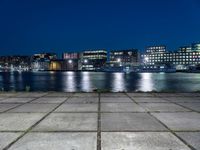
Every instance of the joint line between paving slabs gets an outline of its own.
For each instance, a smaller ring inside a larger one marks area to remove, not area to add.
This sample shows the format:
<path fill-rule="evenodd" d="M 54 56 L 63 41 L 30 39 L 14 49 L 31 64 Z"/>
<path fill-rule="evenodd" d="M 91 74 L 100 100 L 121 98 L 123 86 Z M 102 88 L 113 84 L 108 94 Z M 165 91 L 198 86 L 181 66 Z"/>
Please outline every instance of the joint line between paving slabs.
<path fill-rule="evenodd" d="M 37 125 L 43 120 L 47 117 L 54 111 L 63 104 L 74 95 L 70 95 L 72 96 L 68 96 L 65 101 L 64 101 L 57 106 L 52 110 L 49 112 L 38 121 L 29 128 L 21 135 L 16 139 L 4 148 L 3 149 L 3 150 L 7 150 L 20 139 L 26 135 L 28 133 Z"/>
<path fill-rule="evenodd" d="M 100 97 L 100 93 L 98 93 L 98 110 L 97 125 L 97 150 L 101 150 L 101 106 Z"/>
<path fill-rule="evenodd" d="M 28 104 L 38 99 L 46 96 L 47 94 L 48 96 L 48 93 L 39 97 L 36 97 L 31 100 L 27 102 L 21 103 L 22 104 L 18 103 L 20 104 L 16 106 L 2 112 L 0 112 L 0 114 L 3 113 L 5 113 L 9 111 L 22 106 L 26 104 Z M 8 104 L 14 104 L 12 103 L 5 103 Z M 12 98 L 16 98 L 14 97 L 9 97 Z M 20 96 L 19 98 L 21 98 Z M 24 98 L 23 96 L 22 98 Z M 9 99 L 8 97 L 7 99 Z M 26 98 L 26 97 L 25 96 L 25 98 Z M 27 96 L 27 98 L 28 98 L 28 97 Z M 5 100 L 6 100 L 6 99 L 5 98 Z"/>
<path fill-rule="evenodd" d="M 196 150 L 194 147 L 189 144 L 184 140 L 181 138 L 172 130 L 166 125 L 161 121 L 154 116 L 149 112 L 147 112 L 149 115 L 155 119 L 166 128 L 176 137 L 181 141 L 188 147 L 192 150 Z"/>
<path fill-rule="evenodd" d="M 134 103 L 138 104 L 138 102 L 137 102 L 130 96 L 126 93 L 125 94 L 126 96 L 131 99 Z"/>
<path fill-rule="evenodd" d="M 171 101 L 166 98 L 158 96 L 160 97 L 158 98 L 161 98 L 169 102 L 184 108 L 190 110 L 189 112 L 193 112 L 200 113 L 200 112 L 192 109 L 188 107 L 182 105 L 177 102 L 175 102 Z"/>

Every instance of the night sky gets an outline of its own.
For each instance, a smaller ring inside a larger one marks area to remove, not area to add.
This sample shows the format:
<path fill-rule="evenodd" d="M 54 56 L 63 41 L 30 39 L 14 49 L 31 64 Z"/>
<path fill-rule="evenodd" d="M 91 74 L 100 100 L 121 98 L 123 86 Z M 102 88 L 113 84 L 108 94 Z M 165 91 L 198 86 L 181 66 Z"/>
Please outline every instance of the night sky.
<path fill-rule="evenodd" d="M 110 49 L 120 49 L 137 48 L 144 51 L 145 46 L 160 44 L 164 44 L 168 46 L 169 50 L 175 50 L 180 46 L 200 41 L 200 0 L 0 0 L 0 55 L 11 55 L 16 54 L 27 55 L 40 52 L 55 52 L 59 54 L 65 51 L 78 51 L 86 49 L 97 49 L 101 48 Z"/>

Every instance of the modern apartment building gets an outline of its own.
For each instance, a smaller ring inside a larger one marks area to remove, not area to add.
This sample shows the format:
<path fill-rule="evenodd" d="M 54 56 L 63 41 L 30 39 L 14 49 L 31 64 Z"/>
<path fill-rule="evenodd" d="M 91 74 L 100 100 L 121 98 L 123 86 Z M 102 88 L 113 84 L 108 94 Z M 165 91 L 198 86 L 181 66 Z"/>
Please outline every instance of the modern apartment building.
<path fill-rule="evenodd" d="M 99 70 L 106 64 L 107 58 L 107 51 L 103 49 L 101 50 L 90 50 L 84 51 L 80 54 L 81 64 L 81 70 L 95 71 Z"/>
<path fill-rule="evenodd" d="M 110 53 L 110 65 L 113 66 L 135 66 L 139 65 L 140 55 L 138 50 L 136 49 L 129 49 L 125 50 L 111 50 Z"/>
<path fill-rule="evenodd" d="M 80 53 L 76 52 L 65 52 L 67 53 L 63 53 L 63 58 L 62 56 L 63 62 L 63 70 L 76 71 L 81 69 L 81 64 Z"/>
<path fill-rule="evenodd" d="M 16 55 L 14 56 L 0 56 L 0 69 L 16 70 L 29 70 L 31 61 L 31 57 L 29 56 L 24 56 Z"/>
<path fill-rule="evenodd" d="M 200 64 L 200 44 L 198 43 L 196 43 L 189 46 L 180 47 L 178 51 L 170 52 L 166 50 L 166 46 L 156 46 L 148 47 L 145 54 L 141 55 L 141 62 L 142 64 L 147 66 L 149 65 L 153 66 L 154 65 L 173 65 L 178 69 L 187 69 L 187 67 L 192 65 L 196 65 Z"/>
<path fill-rule="evenodd" d="M 57 59 L 57 57 L 55 53 L 43 53 L 39 54 L 35 54 L 32 56 L 31 63 L 31 69 L 33 70 L 37 70 L 35 71 L 40 70 L 49 70 L 50 66 L 50 62 L 53 60 Z"/>

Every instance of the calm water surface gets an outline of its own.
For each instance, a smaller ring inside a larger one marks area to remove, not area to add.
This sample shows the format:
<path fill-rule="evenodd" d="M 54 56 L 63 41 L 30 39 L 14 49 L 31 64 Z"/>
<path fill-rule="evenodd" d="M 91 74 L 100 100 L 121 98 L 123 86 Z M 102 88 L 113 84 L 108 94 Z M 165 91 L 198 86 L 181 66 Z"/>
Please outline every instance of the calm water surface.
<path fill-rule="evenodd" d="M 114 92 L 123 91 L 153 91 L 151 90 L 160 91 L 165 91 L 188 92 L 200 91 L 200 74 L 194 73 L 132 73 L 128 74 L 122 73 L 115 73 L 93 72 L 26 72 L 20 73 L 14 72 L 16 73 L 6 72 L 0 72 L 0 88 L 10 92 L 11 90 L 20 91 L 25 90 L 26 85 L 31 87 L 31 91 L 63 91 L 68 92 L 83 91 L 88 92 L 98 88 L 99 89 L 104 89 L 109 90 Z"/>

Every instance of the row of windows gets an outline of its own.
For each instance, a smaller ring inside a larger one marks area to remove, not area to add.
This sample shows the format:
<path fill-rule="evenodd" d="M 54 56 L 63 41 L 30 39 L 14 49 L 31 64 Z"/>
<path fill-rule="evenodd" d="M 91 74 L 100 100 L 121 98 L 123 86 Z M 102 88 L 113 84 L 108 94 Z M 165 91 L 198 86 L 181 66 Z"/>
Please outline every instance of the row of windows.
<path fill-rule="evenodd" d="M 194 64 L 200 64 L 200 62 L 174 62 L 171 64 L 177 65 L 181 65 Z M 149 65 L 155 65 L 155 63 L 149 63 Z"/>
<path fill-rule="evenodd" d="M 142 57 L 147 57 L 150 56 L 148 57 L 154 56 L 154 57 L 158 56 L 156 57 L 169 56 L 167 57 L 172 56 L 195 56 L 200 55 L 200 52 L 193 52 L 189 53 L 172 53 L 158 54 L 152 54 L 146 55 L 142 55 Z"/>
<path fill-rule="evenodd" d="M 168 57 L 157 57 L 149 56 L 148 59 L 167 59 L 180 58 L 180 59 L 185 58 L 200 58 L 200 56 L 182 56 Z"/>
<path fill-rule="evenodd" d="M 83 57 L 85 58 L 108 58 L 104 55 L 87 55 L 85 56 Z"/>
<path fill-rule="evenodd" d="M 192 58 L 156 58 L 152 59 L 150 58 L 147 60 L 146 61 L 159 60 L 200 60 L 200 57 L 194 57 Z"/>
<path fill-rule="evenodd" d="M 157 61 L 161 62 L 165 62 L 178 61 L 184 61 L 182 62 L 189 61 L 196 61 L 200 62 L 200 59 L 172 59 L 174 60 L 171 59 L 169 60 L 150 60 L 147 62 L 159 62 Z"/>

